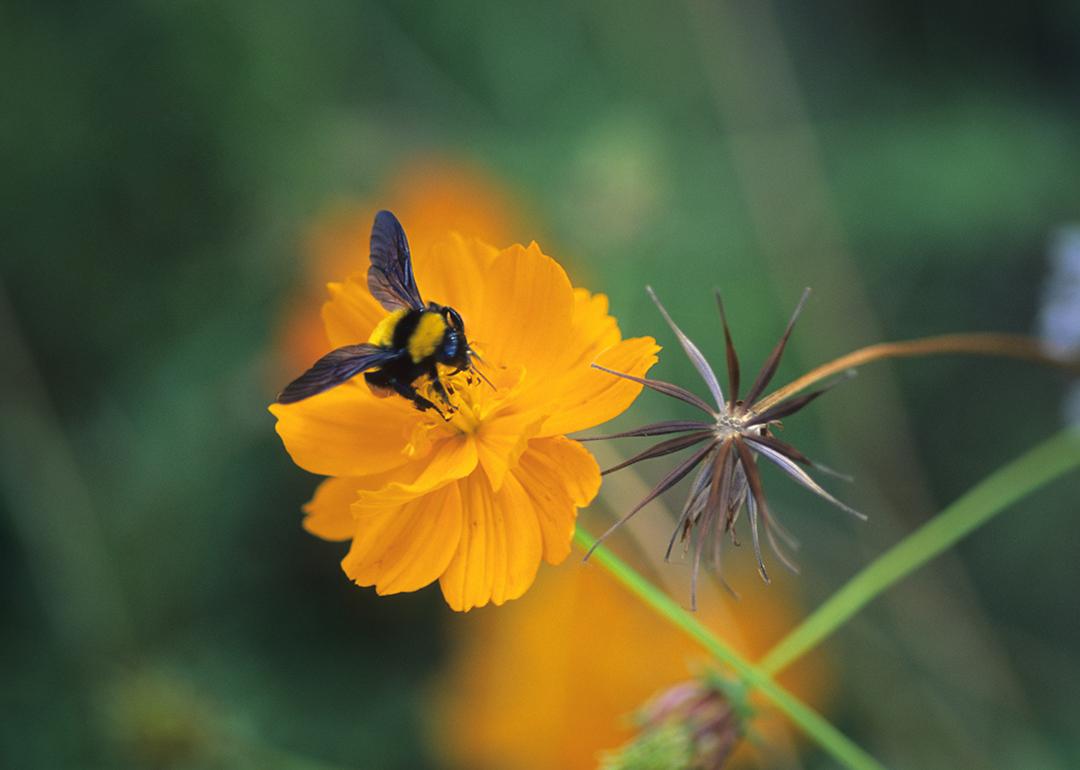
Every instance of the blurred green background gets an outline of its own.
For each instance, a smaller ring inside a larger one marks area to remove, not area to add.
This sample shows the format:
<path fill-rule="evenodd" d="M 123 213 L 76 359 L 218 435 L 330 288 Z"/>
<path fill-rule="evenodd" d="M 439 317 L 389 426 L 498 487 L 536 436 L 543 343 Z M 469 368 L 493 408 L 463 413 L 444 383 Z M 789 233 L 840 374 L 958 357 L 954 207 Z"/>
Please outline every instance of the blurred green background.
<path fill-rule="evenodd" d="M 1055 233 L 1080 217 L 1080 7 L 1075 3 L 671 3 L 177 2 L 122 0 L 111 3 L 17 3 L 0 10 L 0 352 L 3 356 L 0 527 L 0 765 L 13 768 L 142 767 L 420 768 L 446 763 L 424 724 L 431 678 L 447 663 L 447 630 L 457 622 L 434 589 L 386 599 L 350 585 L 336 564 L 342 548 L 303 533 L 298 512 L 317 481 L 291 464 L 264 409 L 279 387 L 282 316 L 305 272 L 303 244 L 318 216 L 346 198 L 374 202 L 404 163 L 430 152 L 486 168 L 526 212 L 518 234 L 565 262 L 575 282 L 608 294 L 625 335 L 654 334 L 667 348 L 656 375 L 691 385 L 695 377 L 641 289 L 650 282 L 688 332 L 718 364 L 723 354 L 710 288 L 722 287 L 746 371 L 768 353 L 803 285 L 815 288 L 779 378 L 869 342 L 957 330 L 1035 331 Z M 838 678 L 831 719 L 890 767 L 1080 767 L 1076 475 L 1023 502 L 868 610 L 829 643 Z M 860 566 L 992 470 L 1061 427 L 1062 376 L 1011 362 L 944 359 L 874 366 L 787 425 L 787 438 L 857 480 L 837 491 L 872 516 L 861 526 L 776 477 L 769 494 L 805 545 L 796 591 L 811 608 Z M 674 406 L 646 394 L 619 425 L 675 414 Z M 827 759 L 807 748 L 801 766 L 829 767 Z M 596 509 L 581 519 L 597 532 L 608 519 Z"/>

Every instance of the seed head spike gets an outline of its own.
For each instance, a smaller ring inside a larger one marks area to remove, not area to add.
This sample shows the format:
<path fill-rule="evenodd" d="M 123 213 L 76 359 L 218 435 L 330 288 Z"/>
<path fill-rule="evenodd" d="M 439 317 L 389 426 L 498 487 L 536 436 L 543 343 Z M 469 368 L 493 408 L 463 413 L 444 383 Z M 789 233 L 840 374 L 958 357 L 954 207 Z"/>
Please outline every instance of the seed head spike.
<path fill-rule="evenodd" d="M 775 374 L 793 328 L 809 296 L 811 290 L 808 286 L 804 291 L 792 315 L 784 332 L 773 351 L 767 359 L 752 386 L 745 399 L 748 404 L 754 402 L 762 393 Z"/>
<path fill-rule="evenodd" d="M 718 288 L 714 290 L 725 337 L 725 344 L 730 396 L 733 403 L 737 401 L 740 381 L 740 374 L 738 357 L 732 339 L 720 291 Z"/>
<path fill-rule="evenodd" d="M 719 382 L 712 368 L 697 347 L 682 331 L 674 322 L 664 306 L 660 301 L 651 286 L 646 286 L 647 292 L 676 336 L 691 362 L 702 377 L 717 403 L 717 408 L 722 412 L 725 407 L 725 402 Z"/>

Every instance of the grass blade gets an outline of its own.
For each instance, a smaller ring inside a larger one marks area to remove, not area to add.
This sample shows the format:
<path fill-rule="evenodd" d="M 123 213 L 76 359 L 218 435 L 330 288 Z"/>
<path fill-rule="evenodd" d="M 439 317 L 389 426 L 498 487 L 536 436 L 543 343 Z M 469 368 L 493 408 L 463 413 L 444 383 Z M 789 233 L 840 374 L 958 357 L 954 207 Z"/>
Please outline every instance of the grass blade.
<path fill-rule="evenodd" d="M 798 659 L 847 621 L 867 604 L 892 586 L 1026 495 L 1064 474 L 1080 467 L 1080 431 L 1072 429 L 1061 432 L 990 475 L 924 525 L 873 561 L 802 622 L 761 659 L 760 667 L 770 674 L 776 674 Z"/>

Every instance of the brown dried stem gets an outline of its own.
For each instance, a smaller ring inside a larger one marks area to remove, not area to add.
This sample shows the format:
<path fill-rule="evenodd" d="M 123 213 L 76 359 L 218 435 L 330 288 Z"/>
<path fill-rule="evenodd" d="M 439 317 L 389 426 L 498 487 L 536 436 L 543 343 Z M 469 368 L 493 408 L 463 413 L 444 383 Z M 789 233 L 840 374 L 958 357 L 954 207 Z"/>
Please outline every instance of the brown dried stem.
<path fill-rule="evenodd" d="M 822 380 L 857 366 L 884 359 L 913 357 L 926 355 L 959 354 L 997 356 L 1027 360 L 1036 363 L 1061 368 L 1080 376 L 1080 357 L 1051 352 L 1039 339 L 1022 335 L 991 333 L 971 333 L 967 334 L 951 334 L 891 343 L 880 343 L 861 348 L 821 365 L 768 395 L 755 404 L 755 411 L 762 411 Z"/>

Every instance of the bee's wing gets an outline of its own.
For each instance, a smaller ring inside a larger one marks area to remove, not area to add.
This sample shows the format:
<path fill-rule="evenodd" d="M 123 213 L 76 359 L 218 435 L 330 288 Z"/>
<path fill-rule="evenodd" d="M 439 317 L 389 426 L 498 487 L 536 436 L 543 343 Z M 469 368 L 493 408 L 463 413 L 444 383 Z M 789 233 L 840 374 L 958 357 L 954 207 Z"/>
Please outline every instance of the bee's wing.
<path fill-rule="evenodd" d="M 277 398 L 277 402 L 285 404 L 302 400 L 343 383 L 361 372 L 390 363 L 401 355 L 401 351 L 387 349 L 365 343 L 337 348 L 324 356 L 302 375 L 288 385 Z"/>
<path fill-rule="evenodd" d="M 368 272 L 368 285 L 370 293 L 390 312 L 402 308 L 424 309 L 425 305 L 420 296 L 413 273 L 409 246 L 402 226 L 391 212 L 383 210 L 376 215 L 372 230 L 370 244 L 370 266 Z"/>

